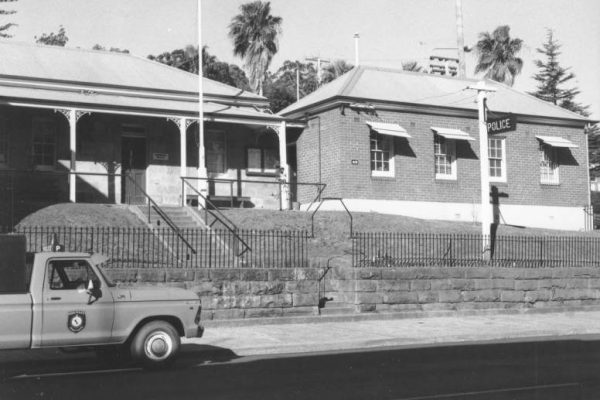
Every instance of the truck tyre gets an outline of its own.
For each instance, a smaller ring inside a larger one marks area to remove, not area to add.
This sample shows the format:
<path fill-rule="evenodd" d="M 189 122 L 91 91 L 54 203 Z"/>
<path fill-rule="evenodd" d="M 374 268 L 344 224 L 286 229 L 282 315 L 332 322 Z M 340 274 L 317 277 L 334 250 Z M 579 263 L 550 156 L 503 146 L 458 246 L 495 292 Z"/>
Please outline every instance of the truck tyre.
<path fill-rule="evenodd" d="M 131 343 L 131 354 L 134 360 L 141 362 L 146 368 L 159 368 L 167 366 L 172 362 L 179 349 L 180 343 L 180 338 L 175 328 L 169 323 L 165 321 L 151 321 L 142 326 L 133 339 Z"/>

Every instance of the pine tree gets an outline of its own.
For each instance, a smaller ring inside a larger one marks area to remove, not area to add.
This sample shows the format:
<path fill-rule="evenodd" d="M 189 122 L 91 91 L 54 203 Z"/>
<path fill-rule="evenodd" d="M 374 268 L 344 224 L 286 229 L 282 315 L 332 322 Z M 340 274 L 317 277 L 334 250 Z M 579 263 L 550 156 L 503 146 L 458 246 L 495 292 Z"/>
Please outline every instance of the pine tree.
<path fill-rule="evenodd" d="M 547 41 L 543 43 L 542 48 L 536 48 L 537 52 L 545 56 L 545 60 L 535 60 L 534 63 L 541 70 L 532 77 L 538 82 L 537 89 L 535 92 L 530 92 L 530 94 L 541 99 L 585 116 L 589 115 L 587 107 L 575 101 L 575 97 L 580 93 L 578 87 L 564 88 L 564 84 L 575 77 L 574 73 L 569 71 L 570 69 L 559 66 L 558 56 L 561 54 L 559 50 L 561 46 L 554 38 L 552 29 L 547 29 Z"/>

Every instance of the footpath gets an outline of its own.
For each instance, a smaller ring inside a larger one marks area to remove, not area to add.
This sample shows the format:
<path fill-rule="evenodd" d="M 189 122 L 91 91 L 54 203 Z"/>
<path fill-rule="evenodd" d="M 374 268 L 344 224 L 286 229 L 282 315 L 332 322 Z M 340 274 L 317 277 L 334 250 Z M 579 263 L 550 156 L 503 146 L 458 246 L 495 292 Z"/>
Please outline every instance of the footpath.
<path fill-rule="evenodd" d="M 317 352 L 328 351 L 346 351 L 384 347 L 410 347 L 512 341 L 574 340 L 600 340 L 600 312 L 597 308 L 587 311 L 505 314 L 453 315 L 404 318 L 381 315 L 376 318 L 363 319 L 357 318 L 348 318 L 337 321 L 318 320 L 318 317 L 300 322 L 279 323 L 275 321 L 240 322 L 237 326 L 215 325 L 208 324 L 203 338 L 183 339 L 182 343 L 208 346 L 218 349 L 227 349 L 239 356 Z"/>

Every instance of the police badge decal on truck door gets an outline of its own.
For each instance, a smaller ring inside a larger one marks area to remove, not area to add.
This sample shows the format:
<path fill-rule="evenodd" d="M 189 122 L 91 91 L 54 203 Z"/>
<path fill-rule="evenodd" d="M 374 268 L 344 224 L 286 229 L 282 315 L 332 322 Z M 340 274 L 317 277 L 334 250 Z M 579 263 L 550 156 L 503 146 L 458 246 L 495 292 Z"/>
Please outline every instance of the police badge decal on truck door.
<path fill-rule="evenodd" d="M 85 327 L 86 321 L 86 317 L 85 312 L 81 311 L 72 311 L 74 312 L 69 312 L 68 317 L 67 325 L 69 330 L 75 333 L 82 331 Z"/>

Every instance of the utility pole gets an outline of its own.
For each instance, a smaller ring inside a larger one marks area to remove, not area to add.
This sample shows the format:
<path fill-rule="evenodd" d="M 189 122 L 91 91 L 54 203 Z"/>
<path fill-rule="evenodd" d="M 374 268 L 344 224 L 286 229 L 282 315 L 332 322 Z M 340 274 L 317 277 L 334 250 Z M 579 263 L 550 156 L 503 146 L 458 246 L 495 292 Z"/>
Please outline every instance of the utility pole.
<path fill-rule="evenodd" d="M 300 77 L 299 64 L 297 64 L 296 73 L 296 102 L 299 101 L 300 97 Z"/>
<path fill-rule="evenodd" d="M 466 88 L 477 91 L 478 117 L 479 126 L 480 158 L 481 194 L 481 211 L 482 247 L 482 255 L 485 260 L 489 259 L 491 253 L 490 244 L 490 231 L 492 220 L 492 206 L 490 202 L 489 171 L 488 139 L 487 128 L 485 118 L 485 106 L 486 96 L 488 92 L 496 92 L 495 88 L 486 85 L 484 81 L 480 81 L 475 85 Z"/>
<path fill-rule="evenodd" d="M 322 77 L 321 63 L 330 63 L 331 61 L 327 59 L 323 59 L 319 57 L 309 57 L 304 59 L 307 61 L 317 62 L 317 74 L 318 86 L 320 86 L 321 85 Z"/>
<path fill-rule="evenodd" d="M 464 41 L 463 24 L 462 7 L 461 0 L 456 0 L 456 15 L 457 37 L 458 57 L 459 61 L 458 66 L 458 78 L 466 78 L 466 69 L 465 58 Z"/>
<path fill-rule="evenodd" d="M 355 67 L 358 67 L 359 65 L 359 42 L 360 36 L 358 32 L 354 34 L 355 50 Z"/>

